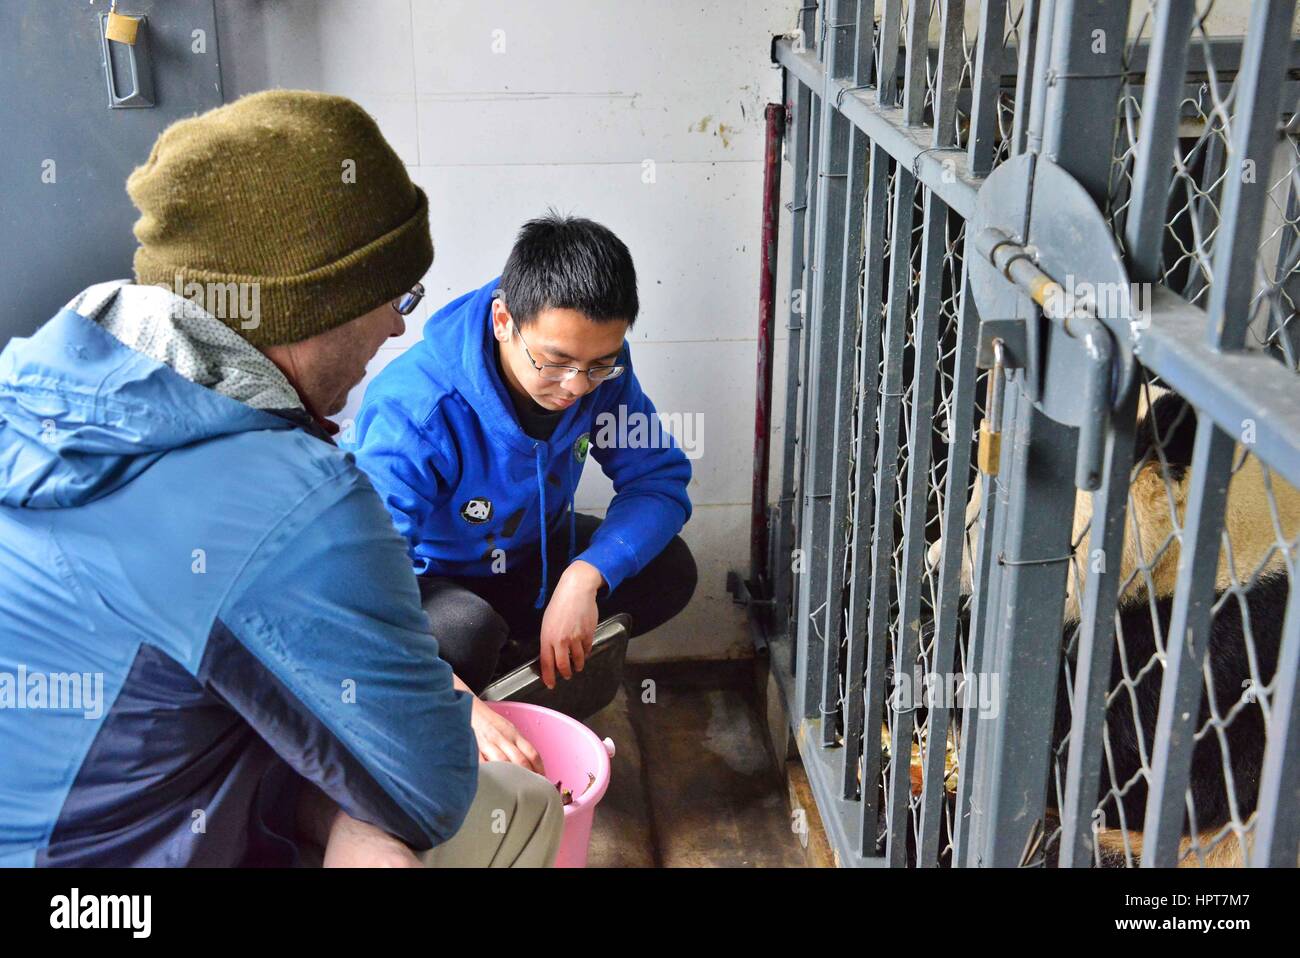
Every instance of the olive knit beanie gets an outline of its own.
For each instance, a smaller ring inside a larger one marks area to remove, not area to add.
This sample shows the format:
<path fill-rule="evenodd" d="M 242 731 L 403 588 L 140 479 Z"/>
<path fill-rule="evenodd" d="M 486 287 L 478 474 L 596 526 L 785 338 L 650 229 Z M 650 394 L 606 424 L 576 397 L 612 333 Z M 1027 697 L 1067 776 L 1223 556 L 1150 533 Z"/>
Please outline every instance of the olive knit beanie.
<path fill-rule="evenodd" d="M 206 113 L 176 122 L 161 133 L 146 163 L 136 168 L 127 180 L 127 191 L 141 214 L 133 229 L 140 244 L 133 259 L 137 283 L 163 285 L 193 300 L 188 290 L 215 290 L 223 302 L 258 303 L 256 318 L 238 310 L 207 309 L 256 347 L 299 341 L 334 328 L 400 296 L 421 279 L 433 260 L 426 195 L 411 182 L 404 166 L 369 115 L 350 99 L 316 92 L 273 90 L 250 95 Z"/>

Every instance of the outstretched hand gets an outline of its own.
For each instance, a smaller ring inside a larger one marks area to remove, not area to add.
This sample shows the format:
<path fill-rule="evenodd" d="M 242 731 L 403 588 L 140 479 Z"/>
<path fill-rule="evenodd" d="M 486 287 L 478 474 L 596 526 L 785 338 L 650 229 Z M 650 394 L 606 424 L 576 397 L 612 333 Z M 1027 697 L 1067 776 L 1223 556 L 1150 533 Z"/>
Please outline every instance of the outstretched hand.
<path fill-rule="evenodd" d="M 596 595 L 603 582 L 600 572 L 584 560 L 576 560 L 567 568 L 557 584 L 544 613 L 541 627 L 539 663 L 543 682 L 548 688 L 555 688 L 557 671 L 566 680 L 584 669 L 586 658 L 591 650 L 598 619 Z"/>

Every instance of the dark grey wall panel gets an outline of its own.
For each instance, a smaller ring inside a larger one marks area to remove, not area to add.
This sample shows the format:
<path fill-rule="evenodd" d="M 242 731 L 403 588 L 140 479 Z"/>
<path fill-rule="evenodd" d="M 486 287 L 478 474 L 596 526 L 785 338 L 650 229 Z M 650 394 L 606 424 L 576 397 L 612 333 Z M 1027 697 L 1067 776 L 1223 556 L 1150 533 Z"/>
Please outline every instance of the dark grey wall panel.
<path fill-rule="evenodd" d="M 269 23 L 271 13 L 283 18 L 284 12 L 282 0 L 220 0 L 215 5 L 217 27 L 221 40 L 221 78 L 226 101 L 230 102 L 248 93 L 259 91 L 275 85 L 270 81 L 271 35 Z"/>
<path fill-rule="evenodd" d="M 135 241 L 130 228 L 138 215 L 125 192 L 125 181 L 132 169 L 146 159 L 157 134 L 174 120 L 222 103 L 218 37 L 212 0 L 119 0 L 119 12 L 147 16 L 155 101 L 153 108 L 110 109 L 97 18 L 110 7 L 108 0 L 4 0 L 0 5 L 0 186 L 0 347 L 12 336 L 27 335 L 85 286 L 99 281 L 130 276 Z M 205 52 L 195 52 L 195 30 L 204 30 Z M 54 183 L 42 181 L 53 160 Z"/>

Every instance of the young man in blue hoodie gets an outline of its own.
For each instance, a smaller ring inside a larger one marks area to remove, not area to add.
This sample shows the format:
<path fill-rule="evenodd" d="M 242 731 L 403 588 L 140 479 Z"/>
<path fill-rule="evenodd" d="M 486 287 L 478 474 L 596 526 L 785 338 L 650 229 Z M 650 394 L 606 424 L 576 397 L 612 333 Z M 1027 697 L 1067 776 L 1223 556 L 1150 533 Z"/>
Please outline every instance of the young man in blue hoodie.
<path fill-rule="evenodd" d="M 537 655 L 547 687 L 582 672 L 598 619 L 621 611 L 632 615 L 634 635 L 656 628 L 682 610 L 695 590 L 696 568 L 689 549 L 677 534 L 690 515 L 690 464 L 637 382 L 626 337 L 639 311 L 633 258 L 618 237 L 599 223 L 552 213 L 523 225 L 501 276 L 447 304 L 426 323 L 423 339 L 382 371 L 368 388 L 357 423 L 358 457 L 408 543 L 426 611 L 460 685 L 477 692 L 503 671 Z M 482 756 L 539 768 L 536 752 L 514 727 L 476 699 L 472 718 Z M 589 451 L 612 481 L 615 493 L 603 520 L 574 512 L 573 496 Z"/>
<path fill-rule="evenodd" d="M 364 474 L 329 438 L 330 423 L 385 338 L 401 334 L 432 256 L 427 200 L 365 112 L 344 97 L 270 90 L 171 125 L 127 183 L 138 209 L 135 282 L 107 282 L 86 289 L 30 337 L 13 339 L 0 354 L 0 866 L 289 865 L 322 860 L 328 865 L 549 865 L 557 848 L 564 814 L 553 783 L 511 764 L 481 765 L 469 723 L 470 697 L 457 691 L 428 627 L 405 548 Z"/>

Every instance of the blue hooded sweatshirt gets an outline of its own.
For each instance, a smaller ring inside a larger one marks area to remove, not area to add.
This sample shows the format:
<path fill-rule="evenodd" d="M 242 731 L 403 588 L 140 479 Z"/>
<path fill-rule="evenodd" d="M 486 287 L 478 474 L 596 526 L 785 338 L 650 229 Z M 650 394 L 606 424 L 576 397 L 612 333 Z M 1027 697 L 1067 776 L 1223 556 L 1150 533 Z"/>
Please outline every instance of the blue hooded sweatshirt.
<path fill-rule="evenodd" d="M 303 781 L 312 782 L 354 817 L 376 825 L 421 850 L 455 834 L 476 791 L 477 759 L 468 695 L 456 692 L 423 616 L 404 544 L 353 457 L 312 433 L 302 407 L 277 414 L 222 393 L 294 396 L 274 369 L 262 356 L 208 315 L 180 322 L 157 302 L 166 291 L 127 285 L 84 314 L 66 308 L 29 338 L 12 340 L 0 354 L 0 865 L 286 865 L 296 862 L 295 805 Z M 157 355 L 194 374 L 196 367 L 223 381 L 199 385 Z M 138 336 L 140 352 L 116 336 Z M 209 337 L 196 345 L 185 328 Z"/>
<path fill-rule="evenodd" d="M 587 561 L 601 573 L 610 592 L 654 558 L 679 531 L 692 512 L 687 490 L 691 475 L 690 462 L 659 420 L 653 405 L 640 388 L 626 343 L 620 361 L 628 367 L 620 377 L 604 382 L 564 412 L 548 442 L 531 438 L 522 430 L 497 367 L 490 306 L 500 283 L 499 278 L 450 302 L 428 320 L 421 340 L 386 367 L 368 386 L 357 422 L 358 458 L 407 541 L 417 574 L 470 576 L 490 574 L 503 553 L 507 570 L 541 553 L 544 580 L 535 605 L 543 608 L 546 598 L 546 548 L 550 535 L 568 536 L 570 558 Z M 589 448 L 616 490 L 604 520 L 581 555 L 574 556 L 573 497 Z"/>

